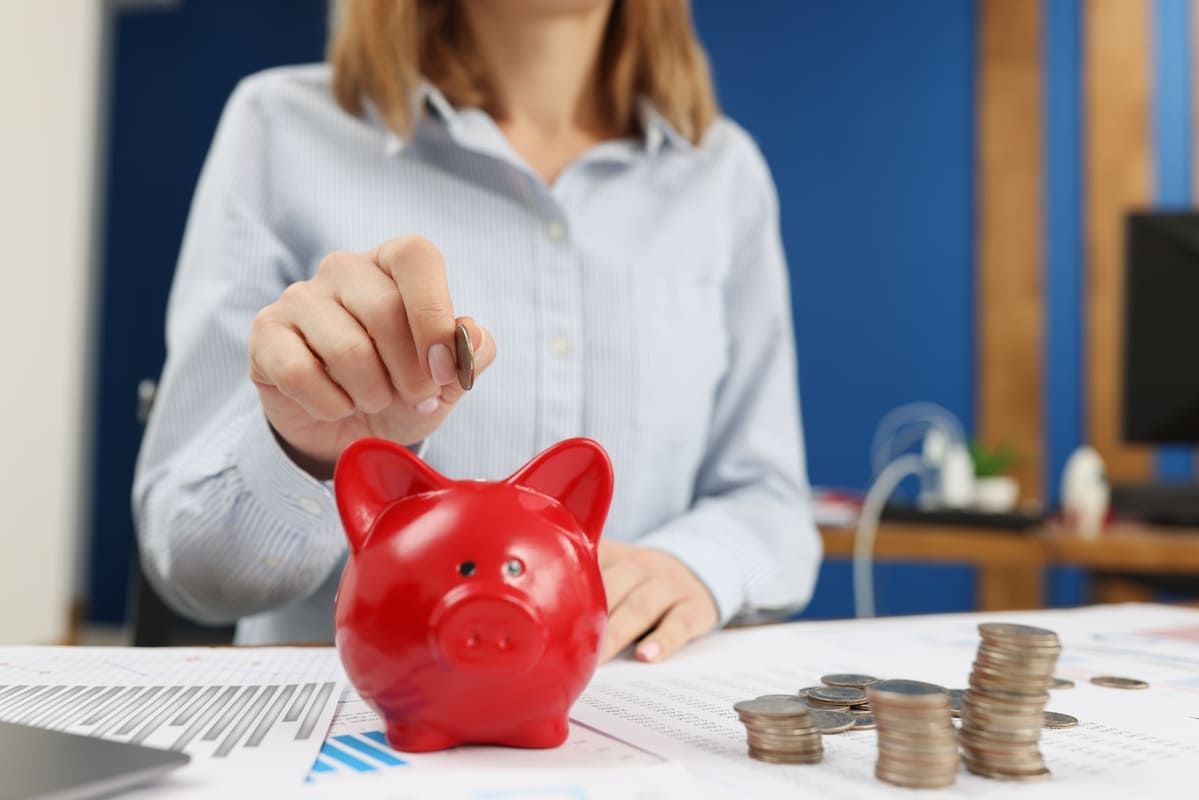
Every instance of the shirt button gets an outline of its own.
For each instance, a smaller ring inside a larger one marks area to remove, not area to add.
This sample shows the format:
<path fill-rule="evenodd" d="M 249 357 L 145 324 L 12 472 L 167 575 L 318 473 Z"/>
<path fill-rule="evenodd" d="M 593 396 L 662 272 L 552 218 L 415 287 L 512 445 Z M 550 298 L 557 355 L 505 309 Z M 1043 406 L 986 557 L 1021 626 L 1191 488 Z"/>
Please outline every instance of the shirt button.
<path fill-rule="evenodd" d="M 567 355 L 571 352 L 572 346 L 571 340 L 566 336 L 560 335 L 554 337 L 550 343 L 550 348 L 552 353 L 559 356 L 563 356 Z"/>
<path fill-rule="evenodd" d="M 559 220 L 552 220 L 547 224 L 546 233 L 550 240 L 555 242 L 560 241 L 565 238 L 566 232 L 564 224 Z"/>
<path fill-rule="evenodd" d="M 321 514 L 323 510 L 321 503 L 316 499 L 309 497 L 301 497 L 298 502 L 299 506 L 305 511 L 311 514 L 316 515 Z"/>

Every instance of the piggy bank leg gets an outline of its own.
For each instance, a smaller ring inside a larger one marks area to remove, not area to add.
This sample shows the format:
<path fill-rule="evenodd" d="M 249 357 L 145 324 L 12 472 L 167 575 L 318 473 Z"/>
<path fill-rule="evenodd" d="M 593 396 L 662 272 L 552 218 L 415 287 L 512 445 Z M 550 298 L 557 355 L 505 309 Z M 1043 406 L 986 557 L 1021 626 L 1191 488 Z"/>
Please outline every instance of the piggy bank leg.
<path fill-rule="evenodd" d="M 559 746 L 567 740 L 569 726 L 567 714 L 556 717 L 528 724 L 511 732 L 503 738 L 502 744 L 518 747 L 531 748 L 550 748 Z"/>
<path fill-rule="evenodd" d="M 414 753 L 444 750 L 459 745 L 461 741 L 437 729 L 424 724 L 408 724 L 396 722 L 388 722 L 386 735 L 389 745 L 396 750 Z"/>

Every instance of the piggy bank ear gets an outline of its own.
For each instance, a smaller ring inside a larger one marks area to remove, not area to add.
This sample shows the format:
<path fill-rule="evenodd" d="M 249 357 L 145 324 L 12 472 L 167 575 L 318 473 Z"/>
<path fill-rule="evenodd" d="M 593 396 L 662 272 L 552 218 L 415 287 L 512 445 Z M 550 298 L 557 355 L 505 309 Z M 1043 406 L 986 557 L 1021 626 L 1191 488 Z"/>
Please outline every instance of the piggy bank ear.
<path fill-rule="evenodd" d="M 597 442 L 584 438 L 575 438 L 558 443 L 537 456 L 509 479 L 510 483 L 530 489 L 554 498 L 566 508 L 579 522 L 588 539 L 594 544 L 598 541 L 608 512 L 613 490 L 613 475 L 610 461 L 605 451 Z"/>
<path fill-rule="evenodd" d="M 385 509 L 396 501 L 410 495 L 444 488 L 449 482 L 403 446 L 383 439 L 365 438 L 351 443 L 339 457 L 334 474 L 334 490 L 339 511 L 352 551 L 357 553 L 364 544 L 374 523 Z"/>

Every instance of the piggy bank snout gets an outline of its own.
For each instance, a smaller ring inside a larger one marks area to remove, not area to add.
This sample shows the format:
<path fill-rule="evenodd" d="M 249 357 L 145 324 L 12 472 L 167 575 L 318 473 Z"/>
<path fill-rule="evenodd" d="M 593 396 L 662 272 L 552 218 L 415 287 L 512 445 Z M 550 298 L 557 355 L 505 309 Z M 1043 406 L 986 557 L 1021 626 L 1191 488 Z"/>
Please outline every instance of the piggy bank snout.
<path fill-rule="evenodd" d="M 444 660 L 454 667 L 468 672 L 501 675 L 511 675 L 524 672 L 540 660 L 546 645 L 546 632 L 541 616 L 522 595 L 504 586 L 475 585 L 461 587 L 445 596 L 434 610 L 431 633 L 434 645 Z"/>

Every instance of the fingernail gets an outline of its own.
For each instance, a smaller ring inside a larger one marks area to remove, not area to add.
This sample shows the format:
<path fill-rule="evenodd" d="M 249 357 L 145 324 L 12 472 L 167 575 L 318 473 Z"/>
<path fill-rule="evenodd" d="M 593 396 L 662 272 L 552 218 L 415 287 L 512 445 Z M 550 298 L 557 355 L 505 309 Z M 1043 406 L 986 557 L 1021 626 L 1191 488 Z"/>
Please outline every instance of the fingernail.
<path fill-rule="evenodd" d="M 428 354 L 428 360 L 431 376 L 438 385 L 445 386 L 456 381 L 456 367 L 454 358 L 448 346 L 442 343 L 431 345 Z"/>
<path fill-rule="evenodd" d="M 638 659 L 645 662 L 650 662 L 654 661 L 660 656 L 661 648 L 657 642 L 650 641 L 638 645 L 635 652 Z"/>
<path fill-rule="evenodd" d="M 415 406 L 417 413 L 424 415 L 431 415 L 438 409 L 438 399 L 435 397 L 431 397 L 422 401 Z"/>

